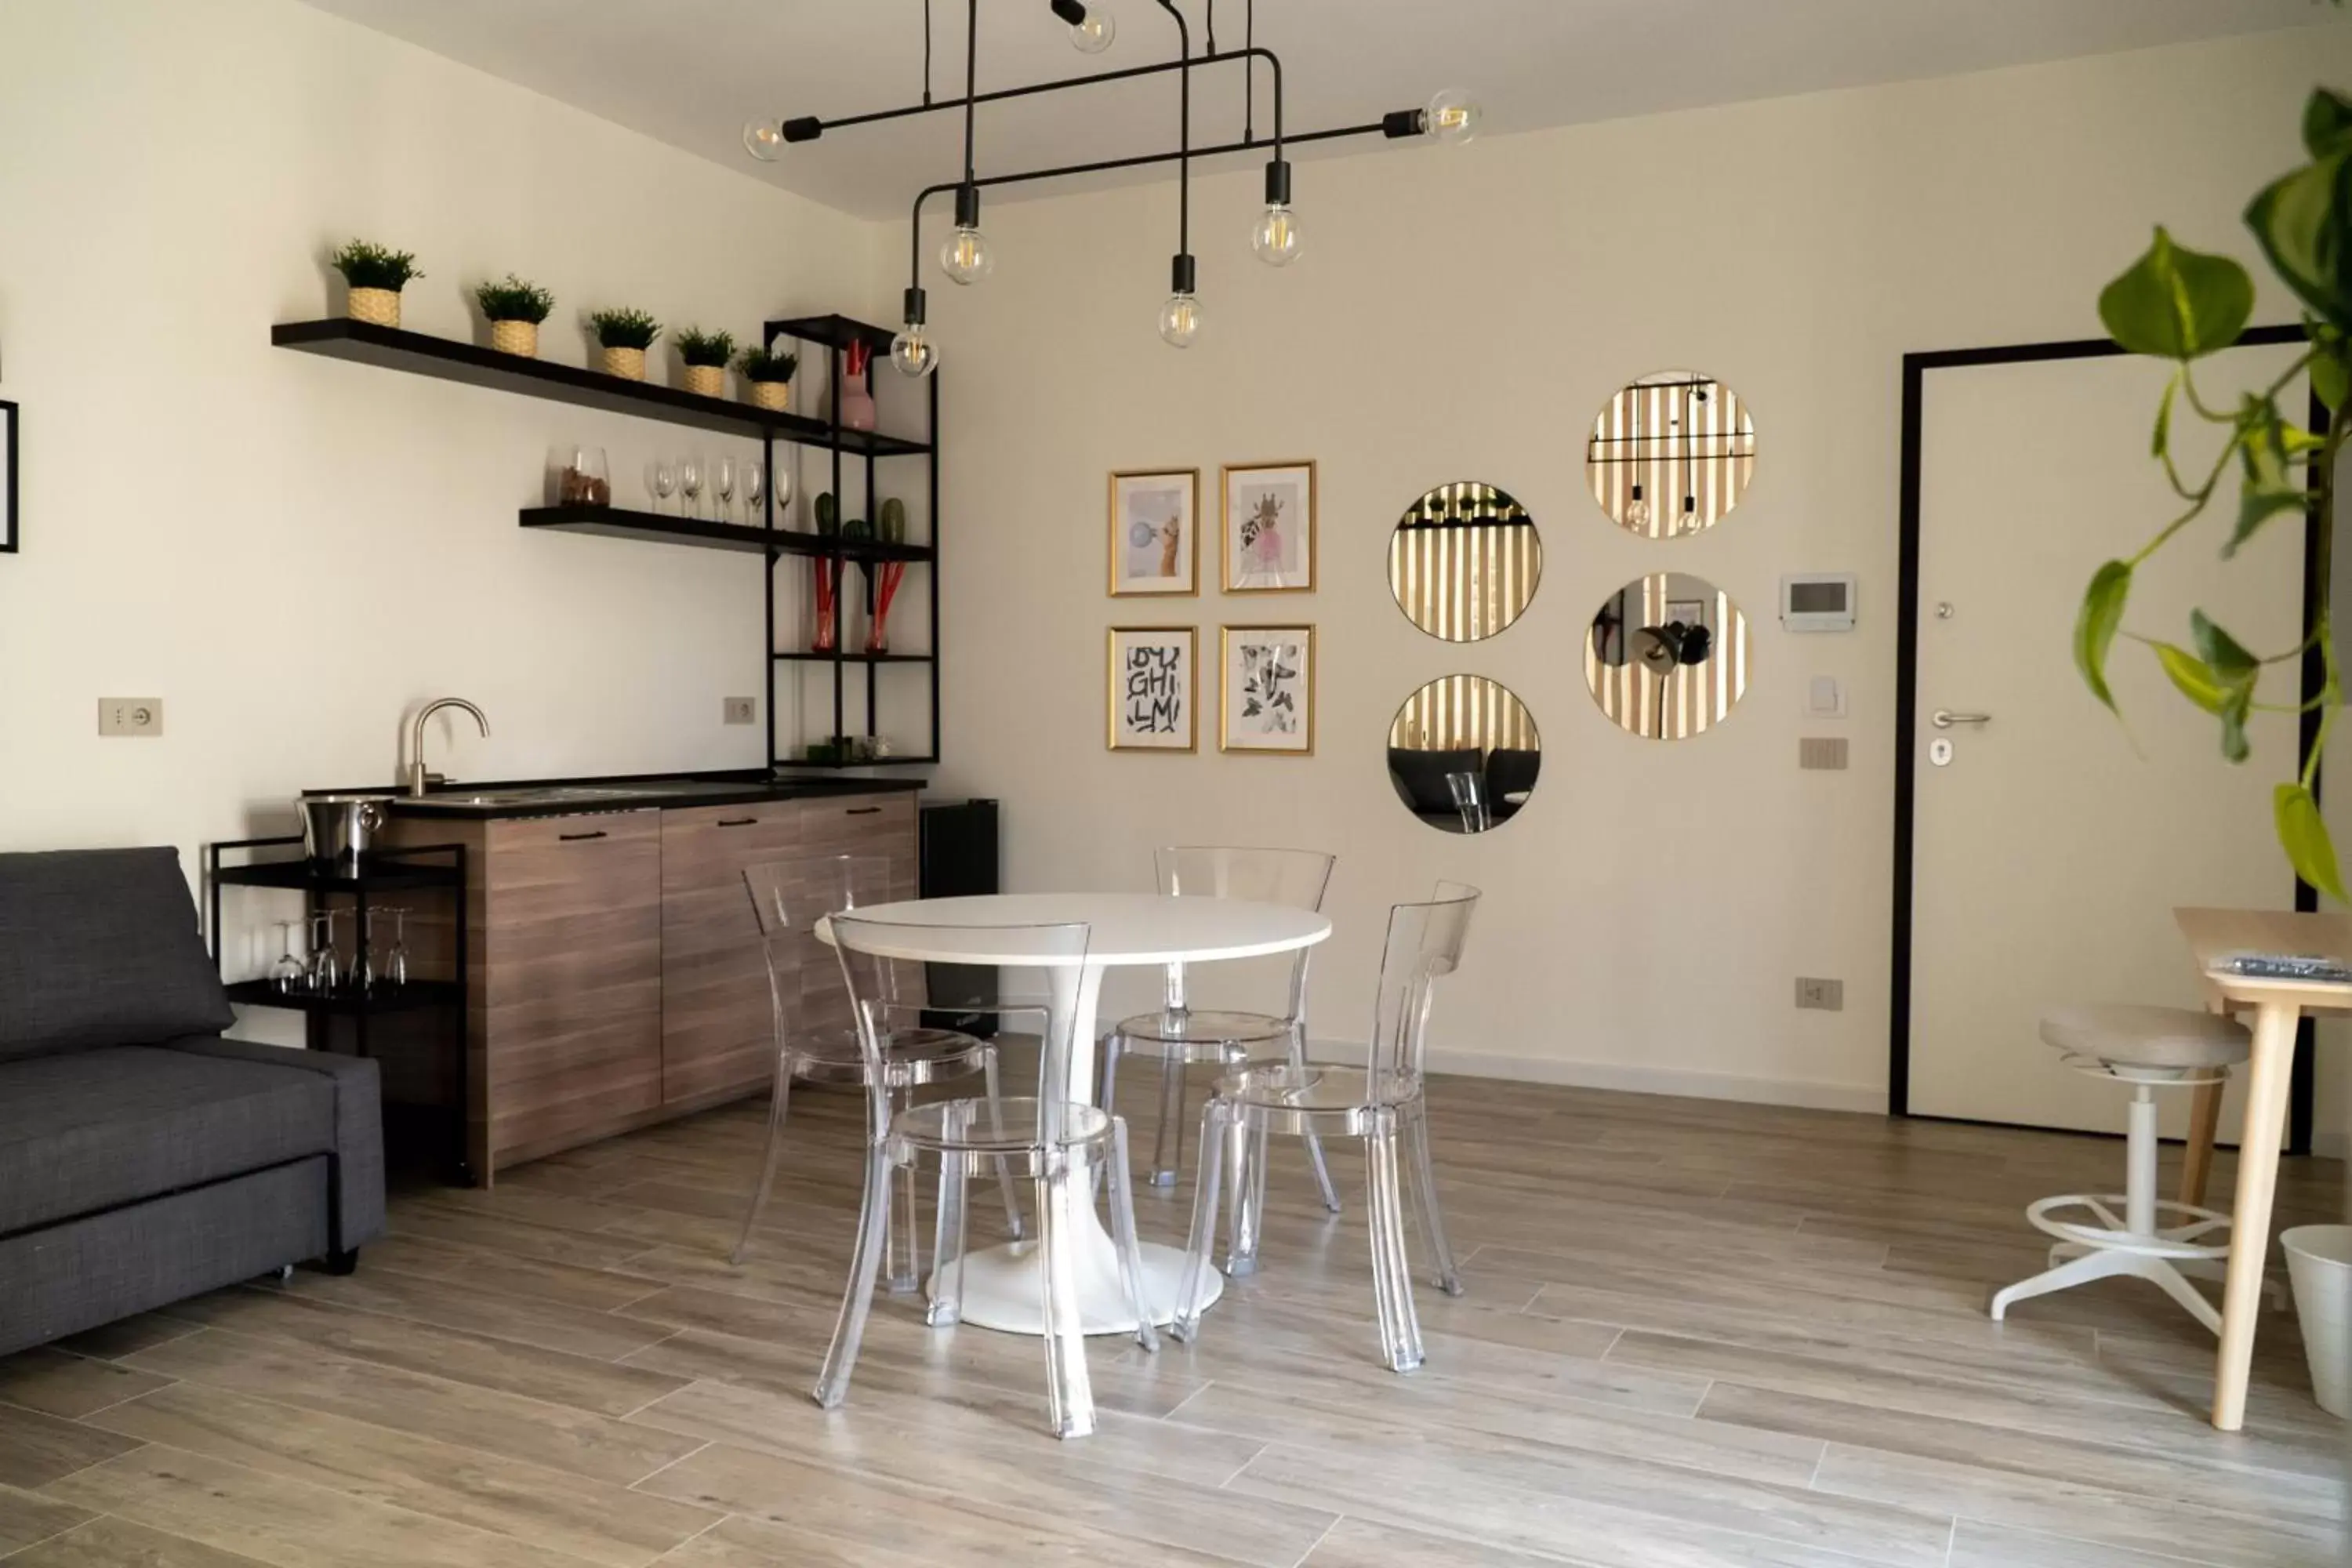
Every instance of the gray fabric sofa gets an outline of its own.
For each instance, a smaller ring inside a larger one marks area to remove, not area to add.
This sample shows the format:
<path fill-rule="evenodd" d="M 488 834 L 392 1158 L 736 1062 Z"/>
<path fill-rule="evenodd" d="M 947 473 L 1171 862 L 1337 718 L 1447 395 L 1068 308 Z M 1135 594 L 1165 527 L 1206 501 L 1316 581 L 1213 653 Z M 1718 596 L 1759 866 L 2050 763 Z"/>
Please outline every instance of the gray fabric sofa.
<path fill-rule="evenodd" d="M 360 1245 L 382 1234 L 385 1209 L 377 1067 L 368 1060 L 220 1038 L 234 1016 L 203 943 L 176 852 L 169 847 L 0 855 L 0 1355 L 307 1259 L 348 1272 Z"/>

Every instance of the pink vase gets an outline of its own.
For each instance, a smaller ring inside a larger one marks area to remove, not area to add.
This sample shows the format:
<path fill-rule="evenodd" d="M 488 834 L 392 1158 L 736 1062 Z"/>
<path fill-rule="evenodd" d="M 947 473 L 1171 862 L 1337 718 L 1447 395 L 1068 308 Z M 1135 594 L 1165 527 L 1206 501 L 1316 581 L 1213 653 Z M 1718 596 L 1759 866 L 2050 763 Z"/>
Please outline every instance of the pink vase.
<path fill-rule="evenodd" d="M 861 386 L 853 385 L 843 389 L 836 400 L 838 418 L 842 427 L 870 432 L 876 425 L 876 407 L 871 395 Z"/>

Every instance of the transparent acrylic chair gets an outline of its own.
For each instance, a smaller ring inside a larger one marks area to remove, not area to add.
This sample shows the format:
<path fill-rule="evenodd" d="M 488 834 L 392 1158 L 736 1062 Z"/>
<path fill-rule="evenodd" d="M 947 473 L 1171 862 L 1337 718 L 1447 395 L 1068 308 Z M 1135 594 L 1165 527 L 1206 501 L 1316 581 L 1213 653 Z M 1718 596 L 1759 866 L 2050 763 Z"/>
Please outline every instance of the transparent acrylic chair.
<path fill-rule="evenodd" d="M 1183 964 L 1169 964 L 1162 1008 L 1123 1019 L 1104 1037 L 1101 1104 L 1113 1107 L 1118 1062 L 1125 1057 L 1150 1057 L 1161 1062 L 1161 1098 L 1150 1174 L 1153 1186 L 1172 1186 L 1177 1183 L 1185 1126 L 1191 1119 L 1185 1100 L 1185 1068 L 1193 1062 L 1213 1062 L 1230 1069 L 1255 1058 L 1278 1054 L 1293 1064 L 1304 1062 L 1308 949 L 1301 948 L 1293 960 L 1286 1010 L 1281 1015 L 1188 1007 Z M 1319 910 L 1336 859 L 1321 852 L 1279 848 L 1167 847 L 1154 852 L 1160 890 L 1165 895 L 1232 898 Z M 1235 1219 L 1228 1268 L 1239 1274 L 1252 1268 L 1263 1197 L 1265 1161 L 1249 1163 L 1249 1182 L 1234 1184 Z M 1318 1136 L 1309 1132 L 1306 1145 L 1323 1203 L 1335 1214 L 1340 1206 L 1328 1173 Z"/>
<path fill-rule="evenodd" d="M 1199 1333 L 1199 1290 L 1214 1245 L 1220 1181 L 1243 1179 L 1244 1151 L 1266 1134 L 1355 1136 L 1365 1141 L 1375 1301 L 1384 1365 L 1399 1373 L 1416 1370 L 1423 1357 L 1402 1224 L 1401 1158 L 1412 1164 L 1412 1193 L 1438 1285 L 1449 1294 L 1461 1294 L 1461 1281 L 1443 1226 L 1430 1155 L 1423 1089 L 1425 1030 L 1435 980 L 1457 967 L 1479 891 L 1466 885 L 1440 881 L 1432 900 L 1392 906 L 1381 967 L 1371 1040 L 1365 1065 L 1255 1063 L 1225 1075 L 1204 1112 L 1191 1245 L 1171 1332 L 1188 1342 Z"/>
<path fill-rule="evenodd" d="M 997 1054 L 993 1045 L 967 1033 L 926 1026 L 919 1016 L 897 1020 L 876 1066 L 870 1066 L 858 1038 L 837 960 L 814 935 L 814 922 L 830 913 L 890 900 L 890 862 L 881 856 L 808 855 L 745 868 L 743 878 L 760 930 L 770 984 L 776 1049 L 769 1123 L 761 1172 L 732 1258 L 743 1262 L 765 1208 L 781 1156 L 790 1091 L 794 1082 L 877 1086 L 902 1106 L 923 1086 L 980 1074 L 992 1101 L 998 1093 Z M 912 1292 L 920 1283 L 913 1173 L 908 1172 L 887 1220 L 887 1288 L 894 1293 Z M 1009 1171 L 999 1173 L 1009 1230 L 1017 1239 L 1024 1224 Z M 912 982 L 899 966 L 886 966 L 875 978 L 892 998 Z"/>
<path fill-rule="evenodd" d="M 1038 1092 L 1034 1096 L 943 1100 L 908 1107 L 884 1087 L 890 1043 L 921 1011 L 921 1004 L 895 993 L 887 979 L 893 952 L 919 952 L 972 938 L 974 928 L 862 920 L 848 911 L 831 917 L 832 934 L 849 991 L 867 1070 L 868 1166 L 851 1276 L 814 1398 L 828 1410 L 845 1401 L 881 1265 L 896 1177 L 927 1158 L 939 1162 L 940 1178 L 932 1297 L 927 1321 L 938 1326 L 959 1320 L 964 1260 L 965 1188 L 971 1176 L 1012 1166 L 1033 1184 L 1045 1287 L 1042 1292 L 1051 1428 L 1058 1438 L 1086 1436 L 1096 1426 L 1074 1273 L 1078 1203 L 1090 1200 L 1092 1168 L 1106 1172 L 1120 1277 L 1137 1320 L 1136 1339 L 1148 1352 L 1159 1348 L 1142 1284 L 1123 1121 L 1098 1108 L 1065 1100 L 1072 1047 L 1066 1013 L 1059 1025 L 1042 1003 L 1012 1003 L 990 1009 L 1010 1025 L 1034 1028 L 1040 1038 Z M 992 936 L 1068 971 L 1083 967 L 1090 932 L 1085 924 L 986 928 Z"/>

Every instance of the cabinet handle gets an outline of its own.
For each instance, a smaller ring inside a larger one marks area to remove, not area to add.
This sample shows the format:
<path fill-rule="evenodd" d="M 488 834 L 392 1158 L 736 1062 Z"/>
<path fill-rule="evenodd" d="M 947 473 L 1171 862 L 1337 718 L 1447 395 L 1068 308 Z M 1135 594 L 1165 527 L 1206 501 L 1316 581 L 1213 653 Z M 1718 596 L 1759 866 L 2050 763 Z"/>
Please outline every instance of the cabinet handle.
<path fill-rule="evenodd" d="M 565 842 L 602 839 L 608 836 L 604 829 L 589 832 L 559 834 L 559 841 Z"/>
<path fill-rule="evenodd" d="M 736 819 L 720 819 L 714 825 L 720 828 L 757 825 L 759 819 L 755 817 Z"/>
<path fill-rule="evenodd" d="M 879 814 L 884 808 L 877 805 L 872 806 L 851 808 L 846 808 L 845 815 L 853 816 Z"/>

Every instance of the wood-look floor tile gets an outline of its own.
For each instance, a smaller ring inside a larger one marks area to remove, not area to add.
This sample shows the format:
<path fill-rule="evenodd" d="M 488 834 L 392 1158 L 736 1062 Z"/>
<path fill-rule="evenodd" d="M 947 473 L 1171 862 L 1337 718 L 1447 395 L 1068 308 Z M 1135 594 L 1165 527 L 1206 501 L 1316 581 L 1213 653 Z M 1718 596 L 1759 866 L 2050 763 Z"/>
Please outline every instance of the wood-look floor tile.
<path fill-rule="evenodd" d="M 624 1486 L 692 1450 L 696 1444 L 653 1429 L 482 1388 L 214 1329 L 141 1352 L 137 1363 L 197 1384 L 431 1437 L 454 1438 L 472 1447 Z"/>
<path fill-rule="evenodd" d="M 450 1243 L 415 1235 L 394 1234 L 370 1247 L 370 1268 L 385 1268 L 405 1276 L 458 1282 L 472 1288 L 597 1312 L 606 1311 L 662 1289 L 666 1281 L 612 1268 L 593 1268 L 520 1255 L 498 1253 L 478 1245 Z"/>
<path fill-rule="evenodd" d="M 2186 1540 L 2174 1543 L 2173 1551 L 2158 1553 L 2130 1550 L 1963 1520 L 1958 1523 L 1948 1568 L 2184 1568 L 2184 1564 L 2210 1568 L 2210 1560 L 2196 1554 L 2198 1542 Z"/>
<path fill-rule="evenodd" d="M 1560 1563 L 1578 1563 L 1580 1560 L 1568 1554 L 1538 1555 L 1343 1516 L 1305 1560 L 1304 1568 L 1429 1568 L 1437 1563 L 1448 1568 L 1549 1568 Z"/>
<path fill-rule="evenodd" d="M 110 1360 L 193 1331 L 186 1322 L 159 1311 L 136 1314 L 58 1341 L 55 1347 L 93 1359 Z"/>
<path fill-rule="evenodd" d="M 260 1560 L 215 1548 L 181 1536 L 121 1519 L 100 1516 L 6 1560 L 11 1568 L 263 1568 Z"/>
<path fill-rule="evenodd" d="M 541 1349 L 605 1360 L 615 1359 L 658 1339 L 661 1333 L 612 1317 L 604 1312 L 513 1296 L 446 1279 L 428 1279 L 376 1266 L 349 1276 L 298 1273 L 287 1293 L 308 1299 L 515 1342 Z"/>
<path fill-rule="evenodd" d="M 138 1447 L 137 1441 L 25 1408 L 0 1405 L 0 1485 L 33 1490 L 58 1478 Z"/>
<path fill-rule="evenodd" d="M 183 1384 L 112 1408 L 90 1418 L 107 1429 L 275 1475 L 542 1544 L 611 1568 L 635 1568 L 718 1521 L 719 1515 L 470 1447 L 455 1428 L 444 1438 L 423 1436 L 344 1417 Z"/>
<path fill-rule="evenodd" d="M 645 1370 L 300 1299 L 275 1290 L 238 1289 L 178 1304 L 171 1310 L 189 1315 L 191 1331 L 199 1324 L 228 1329 L 249 1337 L 290 1342 L 345 1358 L 436 1376 L 605 1415 L 623 1415 L 688 1381 Z"/>
<path fill-rule="evenodd" d="M 390 1220 L 393 1234 L 471 1246 L 514 1258 L 531 1258 L 590 1268 L 617 1268 L 642 1247 L 629 1239 L 598 1234 L 604 1224 L 640 1216 L 646 1212 L 573 1197 L 510 1191 L 504 1184 L 488 1191 L 461 1189 L 396 1205 Z M 567 1215 L 573 1223 L 569 1226 L 555 1223 Z"/>
<path fill-rule="evenodd" d="M 45 1346 L 0 1359 L 0 1402 L 72 1419 L 163 1385 L 165 1380 L 104 1361 L 89 1359 Z"/>
<path fill-rule="evenodd" d="M 887 1552 L 869 1544 L 834 1538 L 778 1521 L 730 1515 L 719 1525 L 658 1558 L 656 1568 L 927 1568 L 950 1560 L 936 1553 Z"/>
<path fill-rule="evenodd" d="M 208 1545 L 288 1568 L 583 1568 L 583 1561 L 545 1547 L 261 1472 L 205 1456 L 151 1446 L 51 1483 L 51 1495 Z"/>
<path fill-rule="evenodd" d="M 0 1486 L 0 1558 L 68 1530 L 94 1517 L 90 1511 L 6 1486 Z"/>

